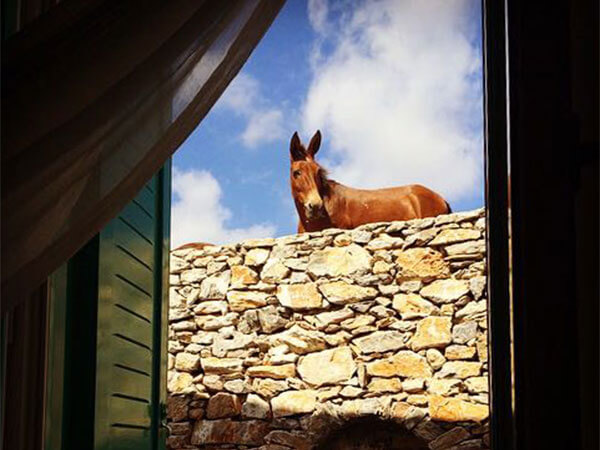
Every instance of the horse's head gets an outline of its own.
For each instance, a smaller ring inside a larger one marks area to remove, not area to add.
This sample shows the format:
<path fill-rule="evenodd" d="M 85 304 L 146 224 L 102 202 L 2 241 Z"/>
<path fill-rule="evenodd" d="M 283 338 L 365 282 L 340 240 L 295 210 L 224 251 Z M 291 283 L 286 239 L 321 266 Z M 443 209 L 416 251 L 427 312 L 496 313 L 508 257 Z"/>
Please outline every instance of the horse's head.
<path fill-rule="evenodd" d="M 290 144 L 290 156 L 291 160 L 290 175 L 292 194 L 298 210 L 302 209 L 307 219 L 314 219 L 323 216 L 325 212 L 323 199 L 323 195 L 327 187 L 325 170 L 315 161 L 314 157 L 320 146 L 321 140 L 321 134 L 318 130 L 311 140 L 307 148 L 302 144 L 296 131 L 292 137 Z"/>

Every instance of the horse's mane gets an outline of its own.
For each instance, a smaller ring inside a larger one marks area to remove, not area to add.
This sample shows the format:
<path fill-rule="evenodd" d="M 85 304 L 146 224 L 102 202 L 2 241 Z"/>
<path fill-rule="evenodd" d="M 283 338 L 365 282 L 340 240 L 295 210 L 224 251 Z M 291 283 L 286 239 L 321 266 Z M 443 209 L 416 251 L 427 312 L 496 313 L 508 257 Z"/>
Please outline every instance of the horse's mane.
<path fill-rule="evenodd" d="M 322 191 L 320 195 L 327 196 L 330 194 L 332 184 L 336 184 L 338 183 L 330 179 L 328 170 L 320 165 L 318 165 L 319 168 L 317 174 L 319 178 Z"/>

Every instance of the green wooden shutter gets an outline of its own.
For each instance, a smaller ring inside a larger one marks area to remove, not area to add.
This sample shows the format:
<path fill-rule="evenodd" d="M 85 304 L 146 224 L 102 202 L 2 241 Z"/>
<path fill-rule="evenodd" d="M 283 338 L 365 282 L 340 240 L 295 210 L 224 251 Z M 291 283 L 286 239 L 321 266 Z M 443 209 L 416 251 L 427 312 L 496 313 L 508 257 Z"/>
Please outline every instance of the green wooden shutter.
<path fill-rule="evenodd" d="M 161 424 L 165 401 L 166 346 L 169 231 L 168 214 L 170 190 L 167 169 L 163 169 L 142 190 L 137 196 L 99 235 L 98 310 L 97 357 L 94 442 L 96 449 L 153 449 L 164 448 L 165 436 L 161 435 Z"/>
<path fill-rule="evenodd" d="M 49 450 L 76 450 L 92 448 L 99 450 L 158 450 L 166 448 L 166 429 L 162 427 L 166 402 L 169 226 L 170 218 L 170 161 L 113 220 L 63 267 L 50 278 L 50 321 L 45 443 Z"/>

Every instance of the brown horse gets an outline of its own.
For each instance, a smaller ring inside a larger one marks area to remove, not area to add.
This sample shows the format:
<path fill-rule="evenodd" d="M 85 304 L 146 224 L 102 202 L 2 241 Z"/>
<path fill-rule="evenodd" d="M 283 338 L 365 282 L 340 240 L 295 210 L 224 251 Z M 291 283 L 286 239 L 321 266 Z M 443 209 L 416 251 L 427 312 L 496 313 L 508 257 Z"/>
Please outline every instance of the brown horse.
<path fill-rule="evenodd" d="M 425 187 L 417 184 L 389 188 L 370 190 L 356 189 L 348 187 L 329 179 L 326 170 L 315 161 L 314 157 L 319 149 L 321 141 L 321 134 L 318 130 L 306 148 L 300 141 L 296 131 L 292 137 L 290 144 L 290 155 L 291 159 L 290 178 L 292 194 L 300 219 L 297 232 L 318 231 L 328 228 L 350 229 L 366 223 L 406 220 L 420 218 L 431 217 L 451 212 L 450 206 L 440 195 Z"/>
<path fill-rule="evenodd" d="M 192 243 L 184 244 L 172 250 L 174 251 L 178 250 L 191 249 L 201 250 L 206 247 L 208 246 L 212 246 L 215 244 L 206 243 L 202 242 L 198 242 L 196 243 Z"/>

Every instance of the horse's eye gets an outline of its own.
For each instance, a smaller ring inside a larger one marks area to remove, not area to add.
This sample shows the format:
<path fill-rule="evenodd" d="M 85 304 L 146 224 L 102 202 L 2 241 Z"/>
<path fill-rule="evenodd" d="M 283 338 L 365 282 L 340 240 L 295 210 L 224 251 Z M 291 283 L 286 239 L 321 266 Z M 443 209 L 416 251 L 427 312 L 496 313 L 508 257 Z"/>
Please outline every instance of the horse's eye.
<path fill-rule="evenodd" d="M 301 171 L 299 170 L 294 170 L 293 173 L 293 177 L 296 178 L 297 178 L 301 175 Z"/>

